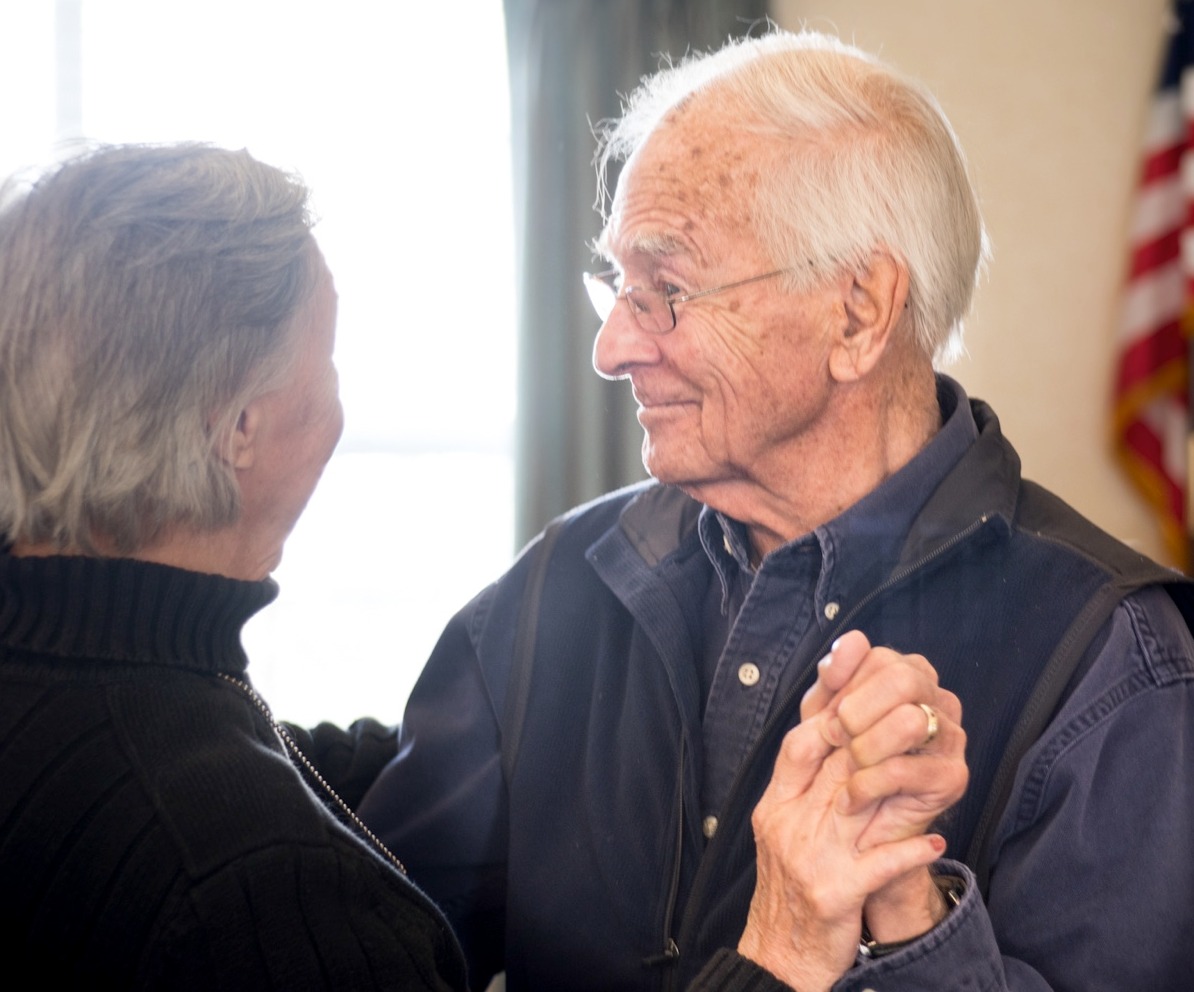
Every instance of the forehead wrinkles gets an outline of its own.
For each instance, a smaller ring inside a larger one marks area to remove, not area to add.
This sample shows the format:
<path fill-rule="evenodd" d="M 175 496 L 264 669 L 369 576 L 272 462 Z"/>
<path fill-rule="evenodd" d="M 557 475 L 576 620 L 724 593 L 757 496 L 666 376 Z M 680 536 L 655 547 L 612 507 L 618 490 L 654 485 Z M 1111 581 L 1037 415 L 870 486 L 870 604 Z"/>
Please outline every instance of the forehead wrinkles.
<path fill-rule="evenodd" d="M 719 120 L 711 121 L 686 109 L 661 125 L 629 162 L 618 185 L 609 222 L 598 241 L 598 247 L 609 256 L 614 249 L 622 257 L 638 254 L 653 257 L 688 255 L 701 263 L 710 235 L 743 237 L 749 229 L 753 206 L 760 181 L 758 138 Z"/>

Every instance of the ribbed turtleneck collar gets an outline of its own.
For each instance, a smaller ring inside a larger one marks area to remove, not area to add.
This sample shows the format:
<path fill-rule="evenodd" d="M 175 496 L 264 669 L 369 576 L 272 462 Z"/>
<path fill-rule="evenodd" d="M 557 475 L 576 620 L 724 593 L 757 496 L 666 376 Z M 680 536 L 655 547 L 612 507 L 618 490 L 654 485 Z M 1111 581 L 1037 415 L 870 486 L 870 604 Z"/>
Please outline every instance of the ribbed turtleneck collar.
<path fill-rule="evenodd" d="M 242 581 L 133 560 L 65 556 L 16 558 L 0 550 L 0 652 L 12 651 L 81 659 L 97 659 L 129 663 L 172 664 L 212 672 L 243 673 L 248 663 L 239 637 L 245 621 L 275 598 L 278 590 L 274 580 Z"/>

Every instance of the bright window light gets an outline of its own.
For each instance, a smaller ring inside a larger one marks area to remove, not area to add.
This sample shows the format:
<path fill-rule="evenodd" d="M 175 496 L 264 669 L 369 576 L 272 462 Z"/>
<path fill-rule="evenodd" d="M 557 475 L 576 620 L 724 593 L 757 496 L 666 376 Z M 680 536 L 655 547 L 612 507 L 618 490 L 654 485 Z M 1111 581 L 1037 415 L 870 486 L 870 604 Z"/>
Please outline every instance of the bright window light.
<path fill-rule="evenodd" d="M 6 57 L 0 61 L 0 85 L 23 98 L 3 101 L 0 161 L 4 171 L 45 159 L 74 117 L 86 139 L 109 142 L 199 140 L 248 149 L 259 159 L 300 173 L 313 191 L 317 237 L 335 277 L 340 298 L 337 353 L 347 426 L 340 447 L 289 543 L 278 572 L 281 597 L 246 628 L 251 676 L 280 718 L 307 723 L 366 715 L 397 721 L 414 679 L 451 614 L 508 565 L 513 549 L 514 306 L 505 39 L 500 0 L 469 0 L 454 7 L 450 25 L 409 5 L 291 0 L 207 0 L 202 4 L 148 0 L 31 0 L 6 7 Z"/>

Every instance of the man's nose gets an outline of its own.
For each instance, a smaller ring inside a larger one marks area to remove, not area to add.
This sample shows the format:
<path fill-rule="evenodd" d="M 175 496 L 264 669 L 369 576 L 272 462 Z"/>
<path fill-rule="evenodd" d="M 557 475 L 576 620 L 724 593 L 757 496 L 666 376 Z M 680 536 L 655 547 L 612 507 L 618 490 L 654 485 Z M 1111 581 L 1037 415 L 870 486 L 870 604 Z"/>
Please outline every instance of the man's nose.
<path fill-rule="evenodd" d="M 626 377 L 634 367 L 659 361 L 659 336 L 643 329 L 635 318 L 626 299 L 620 297 L 598 331 L 594 344 L 593 355 L 593 365 L 598 374 L 609 379 L 618 379 Z"/>

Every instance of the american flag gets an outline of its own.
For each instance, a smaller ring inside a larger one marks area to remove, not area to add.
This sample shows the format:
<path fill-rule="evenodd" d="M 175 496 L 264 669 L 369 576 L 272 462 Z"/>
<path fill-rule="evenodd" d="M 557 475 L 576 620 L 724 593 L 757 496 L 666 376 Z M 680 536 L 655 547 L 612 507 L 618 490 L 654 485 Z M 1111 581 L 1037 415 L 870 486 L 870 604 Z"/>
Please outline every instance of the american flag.
<path fill-rule="evenodd" d="M 1190 565 L 1188 490 L 1188 448 L 1191 442 L 1189 342 L 1194 335 L 1194 9 L 1189 0 L 1174 0 L 1171 13 L 1172 34 L 1164 69 L 1151 105 L 1139 186 L 1131 224 L 1129 272 L 1118 341 L 1119 356 L 1115 382 L 1113 427 L 1117 454 L 1126 471 L 1158 514 L 1165 542 L 1175 563 Z"/>

